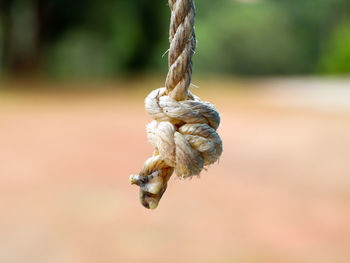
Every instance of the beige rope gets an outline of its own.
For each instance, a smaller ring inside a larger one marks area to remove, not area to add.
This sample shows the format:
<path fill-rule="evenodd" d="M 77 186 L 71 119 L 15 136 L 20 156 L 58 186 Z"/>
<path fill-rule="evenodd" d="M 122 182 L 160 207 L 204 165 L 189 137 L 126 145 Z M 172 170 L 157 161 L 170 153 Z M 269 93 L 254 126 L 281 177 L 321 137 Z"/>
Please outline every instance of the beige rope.
<path fill-rule="evenodd" d="M 155 119 L 147 125 L 148 138 L 154 148 L 153 156 L 146 161 L 139 175 L 130 175 L 130 182 L 140 186 L 139 198 L 144 207 L 153 209 L 157 207 L 160 200 L 167 187 L 167 183 L 174 171 L 179 178 L 187 178 L 200 173 L 204 166 L 209 165 L 217 161 L 222 152 L 222 142 L 216 131 L 220 122 L 220 117 L 215 107 L 208 102 L 204 102 L 189 92 L 192 72 L 192 59 L 196 46 L 196 40 L 194 27 L 195 9 L 193 0 L 168 0 L 171 11 L 169 60 L 169 70 L 166 81 L 166 87 L 152 91 L 145 100 L 146 111 Z"/>

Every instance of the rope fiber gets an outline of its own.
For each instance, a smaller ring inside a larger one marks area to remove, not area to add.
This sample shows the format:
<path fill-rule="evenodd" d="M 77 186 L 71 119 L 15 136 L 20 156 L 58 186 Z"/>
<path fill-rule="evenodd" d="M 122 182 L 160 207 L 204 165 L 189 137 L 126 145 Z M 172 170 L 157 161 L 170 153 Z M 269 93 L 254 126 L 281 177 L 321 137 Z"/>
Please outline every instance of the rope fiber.
<path fill-rule="evenodd" d="M 220 122 L 220 115 L 214 106 L 208 102 L 203 102 L 189 91 L 192 73 L 192 59 L 196 46 L 196 39 L 194 26 L 195 8 L 193 0 L 169 0 L 169 6 L 171 11 L 170 32 L 170 46 L 168 58 L 169 62 L 169 70 L 166 80 L 165 87 L 152 91 L 145 100 L 145 108 L 154 120 L 146 126 L 148 139 L 154 148 L 153 156 L 147 160 L 139 174 L 130 176 L 130 183 L 140 186 L 139 199 L 143 206 L 150 209 L 155 209 L 167 187 L 167 183 L 174 171 L 179 178 L 184 179 L 200 174 L 204 166 L 209 165 L 217 161 L 222 152 L 222 142 L 216 131 Z"/>

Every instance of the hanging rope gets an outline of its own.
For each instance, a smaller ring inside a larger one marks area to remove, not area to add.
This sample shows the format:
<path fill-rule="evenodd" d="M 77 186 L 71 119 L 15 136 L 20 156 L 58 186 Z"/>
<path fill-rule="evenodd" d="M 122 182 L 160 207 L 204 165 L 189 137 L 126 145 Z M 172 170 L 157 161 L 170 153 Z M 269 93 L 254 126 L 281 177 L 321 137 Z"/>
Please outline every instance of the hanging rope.
<path fill-rule="evenodd" d="M 196 40 L 194 27 L 195 9 L 193 0 L 169 0 L 169 5 L 171 10 L 169 64 L 169 70 L 166 81 L 166 87 L 152 91 L 145 100 L 145 108 L 154 120 L 146 126 L 148 138 L 154 148 L 153 156 L 146 161 L 139 175 L 130 175 L 130 183 L 140 186 L 139 200 L 147 208 L 155 209 L 167 187 L 167 183 L 174 171 L 178 177 L 184 179 L 200 173 L 204 166 L 209 165 L 217 161 L 222 152 L 222 142 L 216 131 L 220 122 L 220 115 L 212 104 L 202 101 L 188 90 L 191 82 L 192 70 L 192 59 L 196 46 Z"/>

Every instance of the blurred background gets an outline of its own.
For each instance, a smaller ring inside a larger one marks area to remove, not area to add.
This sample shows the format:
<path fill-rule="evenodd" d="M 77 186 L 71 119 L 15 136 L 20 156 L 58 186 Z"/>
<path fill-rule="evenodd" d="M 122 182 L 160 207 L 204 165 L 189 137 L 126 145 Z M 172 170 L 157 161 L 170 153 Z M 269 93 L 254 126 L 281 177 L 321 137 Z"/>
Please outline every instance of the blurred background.
<path fill-rule="evenodd" d="M 213 165 L 198 178 L 182 182 L 173 176 L 157 210 L 145 210 L 138 201 L 138 188 L 129 184 L 128 175 L 139 172 L 143 163 L 153 152 L 146 138 L 145 126 L 151 119 L 145 112 L 143 102 L 149 92 L 164 85 L 167 69 L 169 8 L 166 0 L 84 0 L 0 0 L 0 262 L 19 263 L 171 262 L 310 263 L 348 263 L 350 257 L 350 0 L 196 0 L 196 27 L 198 46 L 195 54 L 192 92 L 217 106 L 223 120 L 218 131 L 224 142 L 224 152 L 219 163 Z"/>
<path fill-rule="evenodd" d="M 168 27 L 169 13 L 166 0 L 154 0 L 151 5 L 147 0 L 105 0 L 97 1 L 39 0 L 1 0 L 0 30 L 1 70 L 2 75 L 31 75 L 48 76 L 57 78 L 67 77 L 112 78 L 133 73 L 166 71 L 166 56 L 162 61 L 161 56 L 168 48 Z M 196 3 L 197 9 L 196 29 L 198 36 L 198 48 L 195 58 L 196 72 L 257 76 L 255 75 L 329 74 L 350 72 L 350 2 L 346 0 L 239 0 L 222 0 L 214 4 L 209 0 L 201 0 Z"/>

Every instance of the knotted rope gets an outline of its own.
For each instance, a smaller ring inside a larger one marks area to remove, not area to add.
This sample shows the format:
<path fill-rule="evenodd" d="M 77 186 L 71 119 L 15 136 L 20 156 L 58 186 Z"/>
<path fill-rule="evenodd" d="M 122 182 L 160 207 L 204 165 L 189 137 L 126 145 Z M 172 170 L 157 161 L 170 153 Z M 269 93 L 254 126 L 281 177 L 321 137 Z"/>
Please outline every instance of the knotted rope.
<path fill-rule="evenodd" d="M 144 207 L 153 209 L 157 207 L 160 200 L 167 187 L 167 183 L 174 171 L 179 178 L 187 178 L 200 173 L 204 166 L 209 165 L 217 161 L 222 152 L 222 142 L 216 131 L 220 122 L 220 117 L 218 112 L 212 104 L 202 101 L 188 90 L 191 82 L 192 70 L 192 59 L 196 46 L 196 40 L 194 27 L 195 9 L 193 0 L 169 0 L 169 5 L 171 10 L 169 64 L 169 70 L 166 81 L 166 87 L 152 91 L 145 100 L 145 108 L 154 120 L 147 125 L 148 138 L 154 148 L 153 156 L 146 161 L 139 175 L 130 175 L 130 182 L 140 186 L 139 198 Z"/>

